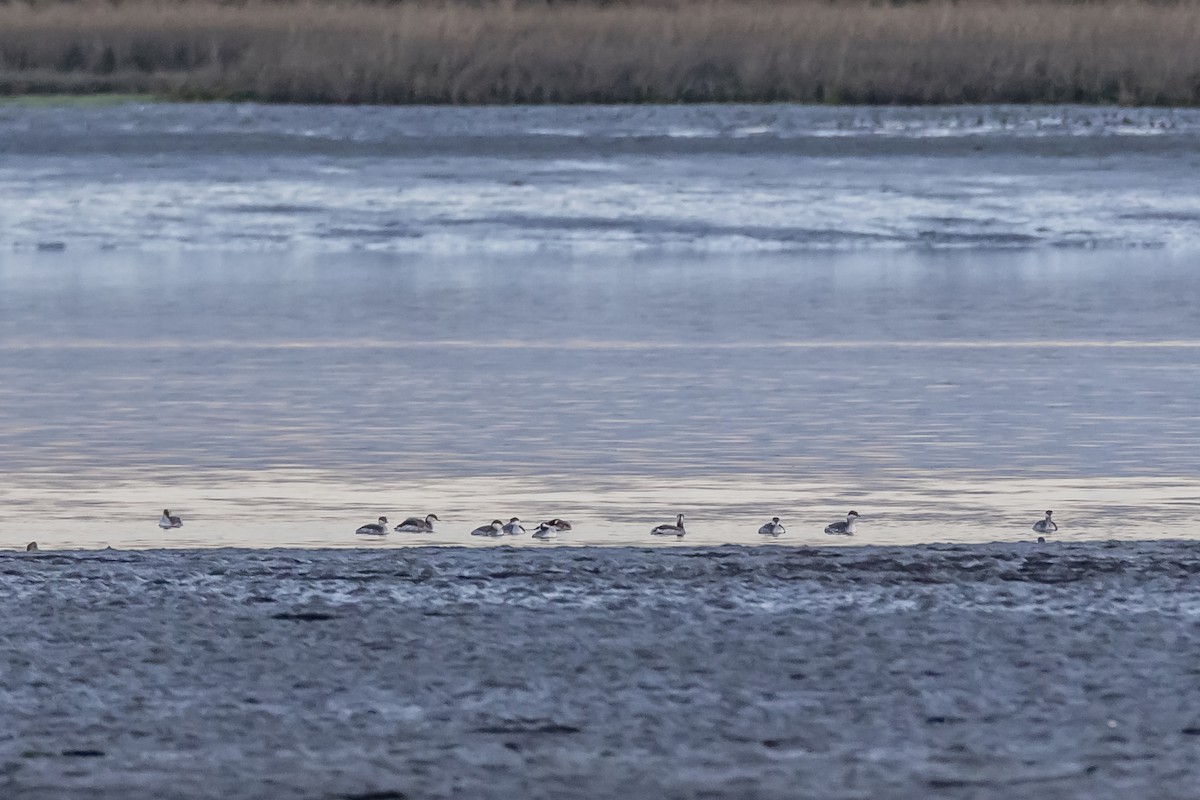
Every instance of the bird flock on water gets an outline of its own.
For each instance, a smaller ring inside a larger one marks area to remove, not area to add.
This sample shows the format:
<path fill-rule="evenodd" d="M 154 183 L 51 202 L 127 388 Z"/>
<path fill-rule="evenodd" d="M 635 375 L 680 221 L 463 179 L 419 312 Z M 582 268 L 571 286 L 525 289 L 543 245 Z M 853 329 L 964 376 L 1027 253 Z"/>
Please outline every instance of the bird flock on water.
<path fill-rule="evenodd" d="M 529 535 L 538 540 L 556 540 L 562 532 L 573 530 L 571 523 L 559 518 L 553 518 L 538 524 L 531 533 L 521 524 L 521 520 L 514 516 L 505 523 L 499 518 L 473 529 L 470 535 L 494 538 Z M 423 517 L 408 517 L 392 528 L 386 516 L 380 516 L 376 522 L 362 525 L 354 533 L 363 536 L 384 536 L 392 532 L 431 533 L 435 531 L 434 522 L 441 522 L 437 514 L 431 513 Z M 836 521 L 824 527 L 824 533 L 831 535 L 852 536 L 857 532 L 858 511 L 849 510 L 844 521 Z M 651 535 L 681 538 L 686 537 L 685 514 L 678 513 L 674 522 L 664 523 L 651 528 Z M 775 538 L 787 532 L 779 517 L 773 517 L 758 529 L 758 534 Z M 1047 510 L 1044 517 L 1032 525 L 1032 530 L 1040 534 L 1056 532 L 1059 526 L 1052 520 L 1053 511 Z M 183 527 L 182 517 L 171 514 L 169 509 L 164 509 L 158 523 L 160 528 L 167 530 Z M 25 547 L 28 552 L 38 552 L 37 542 L 31 542 Z M 1038 542 L 1045 541 L 1040 535 Z"/>
<path fill-rule="evenodd" d="M 513 516 L 506 523 L 500 519 L 495 519 L 476 528 L 470 532 L 472 536 L 491 537 L 522 536 L 530 533 L 522 524 L 520 518 Z M 538 524 L 531 534 L 534 539 L 548 540 L 557 538 L 560 532 L 572 530 L 572 525 L 563 519 L 554 518 Z M 392 530 L 398 532 L 434 532 L 434 522 L 440 521 L 436 514 L 429 514 L 423 518 L 410 516 Z M 855 535 L 860 514 L 854 510 L 849 510 L 844 521 L 835 521 L 824 527 L 824 533 L 830 535 L 851 536 Z M 684 513 L 678 513 L 674 521 L 657 525 L 650 530 L 651 535 L 683 538 L 687 533 Z M 382 536 L 390 532 L 387 516 L 381 516 L 376 523 L 368 523 L 358 528 L 356 533 L 360 535 Z M 779 517 L 774 517 L 757 529 L 762 536 L 778 537 L 787 532 Z M 1056 531 L 1059 527 L 1052 520 L 1053 511 L 1047 510 L 1044 517 L 1033 524 L 1032 529 L 1040 535 Z"/>

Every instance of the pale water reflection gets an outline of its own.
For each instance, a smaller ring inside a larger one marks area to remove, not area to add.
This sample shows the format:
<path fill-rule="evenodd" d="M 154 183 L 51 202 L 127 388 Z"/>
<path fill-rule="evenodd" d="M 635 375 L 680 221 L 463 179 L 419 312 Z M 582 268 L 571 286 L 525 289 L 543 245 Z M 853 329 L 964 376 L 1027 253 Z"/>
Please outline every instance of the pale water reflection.
<path fill-rule="evenodd" d="M 1200 325 L 1192 312 L 1200 283 L 1191 258 L 1173 252 L 877 253 L 622 260 L 550 256 L 513 262 L 373 255 L 109 254 L 27 253 L 0 255 L 0 545 L 12 547 L 36 538 L 44 547 L 278 545 L 387 547 L 410 543 L 487 544 L 465 534 L 494 517 L 569 518 L 578 528 L 558 542 L 649 544 L 648 528 L 685 511 L 691 543 L 755 542 L 761 522 L 781 515 L 795 544 L 846 544 L 819 532 L 851 507 L 863 513 L 857 542 L 972 541 L 1031 537 L 1030 524 L 1053 507 L 1063 539 L 1188 537 L 1200 529 L 1196 487 L 1200 468 Z M 434 537 L 393 534 L 384 542 L 365 541 L 351 532 L 363 522 L 430 512 L 445 520 Z M 163 533 L 153 524 L 164 506 L 185 517 L 183 530 Z"/>
<path fill-rule="evenodd" d="M 1037 535 L 1031 529 L 1043 506 L 1052 506 L 1061 528 L 1052 541 L 1192 538 L 1200 527 L 1200 500 L 1191 481 L 1174 478 L 1122 479 L 1005 478 L 986 476 L 880 478 L 870 483 L 829 483 L 764 475 L 685 479 L 656 476 L 612 476 L 587 482 L 553 477 L 448 478 L 401 483 L 351 483 L 309 471 L 281 470 L 243 474 L 217 474 L 161 480 L 147 478 L 93 479 L 82 476 L 25 476 L 4 489 L 0 547 L 19 547 L 36 538 L 44 549 L 178 547 L 392 547 L 414 545 L 498 546 L 783 544 L 801 546 L 946 542 L 1033 541 Z M 575 529 L 546 544 L 527 536 L 485 540 L 468 534 L 481 523 L 519 515 L 531 532 L 537 521 L 557 516 L 570 520 Z M 392 533 L 385 537 L 356 536 L 353 529 L 383 513 L 394 525 L 407 516 L 432 512 L 442 518 L 433 534 Z M 821 530 L 851 508 L 862 509 L 857 536 L 826 536 Z M 649 536 L 651 526 L 672 520 L 675 513 L 686 512 L 688 535 L 683 541 Z M 184 516 L 184 528 L 165 532 L 158 529 L 155 502 L 169 496 L 172 513 Z M 788 529 L 779 539 L 756 534 L 757 526 L 778 514 Z"/>

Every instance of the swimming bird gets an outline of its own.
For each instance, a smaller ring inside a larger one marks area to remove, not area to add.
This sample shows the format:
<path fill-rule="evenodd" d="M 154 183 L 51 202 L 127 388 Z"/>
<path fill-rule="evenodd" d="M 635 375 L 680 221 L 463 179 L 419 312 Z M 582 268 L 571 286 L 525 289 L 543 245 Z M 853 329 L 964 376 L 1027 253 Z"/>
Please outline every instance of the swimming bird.
<path fill-rule="evenodd" d="M 765 524 L 759 528 L 758 533 L 765 535 L 778 536 L 785 533 L 785 528 L 780 522 L 780 517 L 773 517 L 771 521 Z"/>
<path fill-rule="evenodd" d="M 434 528 L 433 521 L 440 521 L 436 514 L 428 514 L 423 519 L 418 517 L 409 517 L 395 527 L 394 531 L 401 532 L 433 532 Z"/>
<path fill-rule="evenodd" d="M 385 535 L 389 532 L 388 521 L 385 516 L 378 517 L 378 523 L 371 523 L 363 525 L 356 530 L 356 534 L 367 535 Z"/>
<path fill-rule="evenodd" d="M 532 535 L 534 539 L 545 540 L 554 539 L 558 538 L 559 529 L 548 522 L 541 522 Z"/>
<path fill-rule="evenodd" d="M 572 530 L 572 525 L 568 522 L 559 518 L 553 518 L 542 524 L 552 527 L 557 531 L 568 531 Z"/>
<path fill-rule="evenodd" d="M 496 537 L 505 535 L 504 525 L 500 520 L 496 519 L 489 524 L 478 527 L 471 532 L 471 535 L 478 536 Z"/>
<path fill-rule="evenodd" d="M 26 548 L 26 552 L 36 552 L 39 550 L 36 540 L 27 544 Z"/>
<path fill-rule="evenodd" d="M 1047 510 L 1045 513 L 1045 518 L 1036 522 L 1032 527 L 1035 532 L 1042 533 L 1048 533 L 1058 530 L 1056 523 L 1051 520 L 1053 511 Z"/>
<path fill-rule="evenodd" d="M 511 517 L 509 523 L 503 526 L 503 532 L 507 535 L 518 535 L 526 533 L 526 529 L 520 524 L 519 518 L 515 517 Z"/>
<path fill-rule="evenodd" d="M 684 525 L 684 514 L 677 515 L 675 524 L 667 523 L 657 526 L 651 530 L 651 535 L 673 535 L 682 538 L 686 533 Z"/>
<path fill-rule="evenodd" d="M 183 522 L 179 516 L 172 516 L 168 509 L 164 509 L 161 517 L 158 523 L 159 527 L 165 529 L 180 528 L 183 526 Z"/>
<path fill-rule="evenodd" d="M 825 534 L 844 535 L 853 535 L 856 530 L 856 521 L 859 516 L 858 512 L 853 510 L 849 511 L 845 522 L 836 522 L 829 525 L 824 528 Z"/>

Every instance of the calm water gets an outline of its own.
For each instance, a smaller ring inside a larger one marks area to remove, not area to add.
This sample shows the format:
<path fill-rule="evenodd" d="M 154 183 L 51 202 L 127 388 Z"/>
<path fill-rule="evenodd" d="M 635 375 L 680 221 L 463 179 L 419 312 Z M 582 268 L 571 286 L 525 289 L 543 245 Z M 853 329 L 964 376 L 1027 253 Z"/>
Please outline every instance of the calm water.
<path fill-rule="evenodd" d="M 1190 536 L 1200 530 L 1200 316 L 1200 113 L 1065 109 L 839 110 L 774 107 L 605 109 L 311 109 L 207 105 L 0 111 L 0 546 L 181 545 L 475 543 L 466 531 L 494 517 L 569 517 L 579 529 L 559 541 L 647 543 L 649 526 L 686 511 L 691 543 L 749 541 L 768 516 L 783 516 L 791 543 L 827 543 L 819 529 L 853 507 L 863 514 L 858 542 L 1023 538 L 1044 508 L 1054 508 L 1065 538 Z M 394 534 L 384 543 L 356 540 L 352 529 L 382 513 L 395 520 L 433 510 L 446 522 L 434 538 Z M 183 530 L 162 534 L 154 524 L 164 505 L 187 520 Z"/>

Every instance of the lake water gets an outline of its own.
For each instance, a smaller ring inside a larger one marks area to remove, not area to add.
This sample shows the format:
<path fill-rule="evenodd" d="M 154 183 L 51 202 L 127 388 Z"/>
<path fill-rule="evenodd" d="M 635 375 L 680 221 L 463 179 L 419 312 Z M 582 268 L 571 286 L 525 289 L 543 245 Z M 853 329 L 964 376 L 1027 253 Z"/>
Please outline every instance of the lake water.
<path fill-rule="evenodd" d="M 686 512 L 690 543 L 754 543 L 758 525 L 778 514 L 790 528 L 780 543 L 838 544 L 820 530 L 853 507 L 862 514 L 857 543 L 1025 539 L 1044 508 L 1054 508 L 1062 539 L 1192 537 L 1200 528 L 1200 112 L 1082 108 L 846 109 L 763 107 L 459 109 L 279 108 L 212 104 L 0 109 L 0 546 L 132 546 L 481 544 L 466 532 L 494 517 L 569 518 L 577 528 L 559 543 L 650 543 L 649 527 Z M 444 519 L 438 534 L 364 542 L 352 532 L 362 522 L 430 512 Z M 164 534 L 154 525 L 164 505 L 185 518 L 185 528 Z"/>

